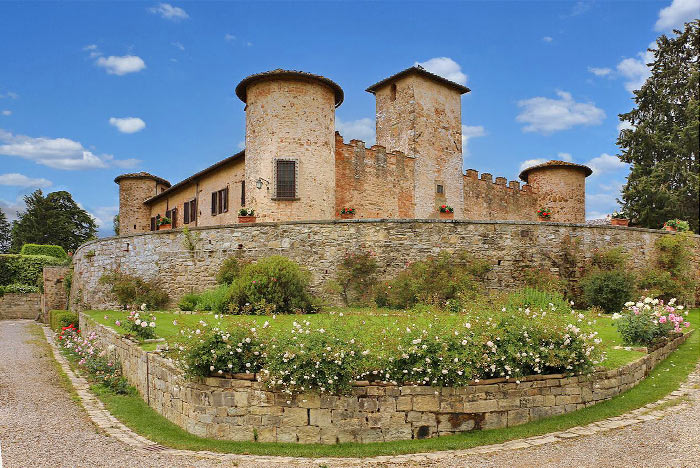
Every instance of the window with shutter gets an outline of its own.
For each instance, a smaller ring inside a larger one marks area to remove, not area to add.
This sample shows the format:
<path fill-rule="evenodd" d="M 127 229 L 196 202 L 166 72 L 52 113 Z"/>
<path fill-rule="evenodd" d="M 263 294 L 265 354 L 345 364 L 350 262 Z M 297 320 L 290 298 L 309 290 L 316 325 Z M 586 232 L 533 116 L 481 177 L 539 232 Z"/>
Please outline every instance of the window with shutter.
<path fill-rule="evenodd" d="M 190 222 L 190 202 L 185 202 L 183 208 L 183 223 L 185 224 L 189 224 Z"/>
<path fill-rule="evenodd" d="M 155 217 L 151 217 L 150 224 L 150 229 L 151 231 L 155 231 L 156 229 L 156 219 Z"/>
<path fill-rule="evenodd" d="M 177 208 L 173 208 L 171 211 L 171 217 L 172 227 L 173 229 L 177 227 Z"/>
<path fill-rule="evenodd" d="M 297 181 L 297 161 L 291 160 L 280 159 L 276 161 L 275 168 L 276 186 L 275 184 L 276 191 L 275 196 L 279 199 L 293 199 L 297 198 L 297 191 L 296 187 Z"/>
<path fill-rule="evenodd" d="M 197 216 L 197 201 L 198 200 L 194 199 L 190 201 L 190 222 L 196 222 Z"/>
<path fill-rule="evenodd" d="M 223 194 L 223 212 L 227 212 L 228 210 L 229 186 L 222 190 Z"/>
<path fill-rule="evenodd" d="M 245 191 L 245 181 L 244 179 L 241 183 L 241 204 L 240 202 L 241 207 L 244 207 L 246 202 Z"/>
<path fill-rule="evenodd" d="M 217 192 L 212 192 L 211 195 L 211 212 L 212 216 L 216 216 L 217 214 Z"/>

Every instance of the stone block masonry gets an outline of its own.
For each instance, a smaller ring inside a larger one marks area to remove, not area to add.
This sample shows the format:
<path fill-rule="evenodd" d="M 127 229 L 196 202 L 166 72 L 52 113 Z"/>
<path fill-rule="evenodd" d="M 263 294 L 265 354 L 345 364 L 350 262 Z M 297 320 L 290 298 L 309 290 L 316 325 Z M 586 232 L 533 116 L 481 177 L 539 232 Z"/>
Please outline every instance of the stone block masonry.
<path fill-rule="evenodd" d="M 156 280 L 168 291 L 173 305 L 185 293 L 202 291 L 215 286 L 215 276 L 223 261 L 233 255 L 252 260 L 271 255 L 284 255 L 309 269 L 312 274 L 312 288 L 322 292 L 324 283 L 335 276 L 336 269 L 346 252 L 361 249 L 370 250 L 375 254 L 381 276 L 390 279 L 410 263 L 444 251 L 451 252 L 464 251 L 490 263 L 493 269 L 487 276 L 485 286 L 491 289 L 510 289 L 522 285 L 522 273 L 527 268 L 539 268 L 557 274 L 572 242 L 576 241 L 579 246 L 575 253 L 580 263 L 591 257 L 595 250 L 620 246 L 629 254 L 634 267 L 641 268 L 648 266 L 653 257 L 655 240 L 664 235 L 675 235 L 664 231 L 642 229 L 557 223 L 438 220 L 362 220 L 306 221 L 196 228 L 191 231 L 196 238 L 194 251 L 185 247 L 183 231 L 176 230 L 101 239 L 84 244 L 76 252 L 73 259 L 74 271 L 71 294 L 71 305 L 74 310 L 85 308 L 113 308 L 119 306 L 108 296 L 106 286 L 98 284 L 101 276 L 116 269 L 149 280 Z M 700 264 L 700 247 L 693 259 L 696 270 Z M 700 236 L 694 236 L 696 243 L 700 246 Z"/>
<path fill-rule="evenodd" d="M 44 323 L 48 323 L 48 314 L 50 310 L 60 310 L 67 309 L 68 305 L 68 299 L 66 289 L 64 285 L 65 277 L 70 272 L 70 267 L 60 266 L 48 266 L 43 268 L 43 284 L 44 294 L 42 295 L 41 308 L 42 316 L 41 318 Z"/>
<path fill-rule="evenodd" d="M 333 444 L 347 442 L 375 442 L 435 437 L 468 431 L 509 427 L 577 410 L 611 398 L 635 386 L 662 360 L 688 338 L 687 333 L 633 362 L 614 370 L 599 370 L 586 376 L 540 375 L 522 378 L 519 382 L 503 379 L 492 379 L 457 388 L 356 383 L 349 395 L 331 395 L 315 393 L 292 395 L 270 389 L 259 380 L 212 378 L 190 381 L 171 362 L 155 352 L 146 352 L 135 343 L 119 336 L 114 330 L 94 322 L 84 314 L 80 315 L 80 325 L 85 334 L 95 331 L 104 347 L 112 345 L 126 377 L 150 406 L 169 420 L 195 435 L 211 438 L 244 441 L 276 442 Z"/>
<path fill-rule="evenodd" d="M 41 313 L 42 309 L 41 305 L 42 297 L 41 293 L 6 293 L 0 297 L 0 319 L 37 319 Z"/>

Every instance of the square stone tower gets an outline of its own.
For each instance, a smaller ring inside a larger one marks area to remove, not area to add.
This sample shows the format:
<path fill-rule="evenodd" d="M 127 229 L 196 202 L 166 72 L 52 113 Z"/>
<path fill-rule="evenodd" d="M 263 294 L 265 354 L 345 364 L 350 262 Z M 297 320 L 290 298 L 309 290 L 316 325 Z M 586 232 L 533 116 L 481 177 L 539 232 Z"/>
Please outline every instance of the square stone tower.
<path fill-rule="evenodd" d="M 448 205 L 454 208 L 455 218 L 463 218 L 464 201 L 462 162 L 461 95 L 470 91 L 467 87 L 433 74 L 418 66 L 414 66 L 400 72 L 369 87 L 365 90 L 376 96 L 376 144 L 385 146 L 388 151 L 403 151 L 407 156 L 415 158 L 415 187 L 414 191 L 415 209 L 414 218 L 438 218 L 438 206 Z"/>

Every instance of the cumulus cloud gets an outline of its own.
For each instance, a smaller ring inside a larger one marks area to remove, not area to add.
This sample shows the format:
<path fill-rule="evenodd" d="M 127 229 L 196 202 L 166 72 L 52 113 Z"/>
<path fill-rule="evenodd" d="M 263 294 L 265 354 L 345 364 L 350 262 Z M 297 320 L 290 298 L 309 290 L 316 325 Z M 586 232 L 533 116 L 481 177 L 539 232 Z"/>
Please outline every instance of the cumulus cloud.
<path fill-rule="evenodd" d="M 597 76 L 607 76 L 611 74 L 612 73 L 612 69 L 608 68 L 588 67 L 588 71 L 592 73 Z"/>
<path fill-rule="evenodd" d="M 542 39 L 543 42 L 550 43 L 554 40 L 553 39 L 551 36 L 544 36 Z"/>
<path fill-rule="evenodd" d="M 462 154 L 467 157 L 469 154 L 468 144 L 470 139 L 485 136 L 486 132 L 483 126 L 472 126 L 462 125 Z"/>
<path fill-rule="evenodd" d="M 464 85 L 466 85 L 468 77 L 465 73 L 463 73 L 460 65 L 450 58 L 446 57 L 435 57 L 423 62 L 416 62 L 413 64 L 421 66 L 431 73 L 441 76 L 451 81 Z"/>
<path fill-rule="evenodd" d="M 617 72 L 626 79 L 624 85 L 625 89 L 631 93 L 635 90 L 640 89 L 645 82 L 651 75 L 651 69 L 647 64 L 654 62 L 654 53 L 648 50 L 647 51 L 638 53 L 636 58 L 626 58 L 617 64 Z M 647 47 L 650 49 L 657 47 L 654 41 Z"/>
<path fill-rule="evenodd" d="M 2 113 L 3 116 L 10 116 L 12 113 L 12 111 L 10 110 L 3 110 Z"/>
<path fill-rule="evenodd" d="M 108 74 L 123 75 L 140 71 L 146 68 L 146 64 L 140 57 L 132 55 L 128 55 L 124 56 L 120 56 L 98 57 L 95 63 L 106 70 Z"/>
<path fill-rule="evenodd" d="M 43 188 L 51 186 L 52 182 L 44 178 L 31 178 L 19 173 L 8 173 L 4 174 L 0 174 L 0 185 L 6 186 L 23 187 L 30 187 Z"/>
<path fill-rule="evenodd" d="M 539 158 L 529 159 L 521 162 L 519 169 L 521 171 L 530 167 L 540 164 L 544 163 L 551 160 L 557 160 L 571 162 L 573 161 L 572 154 L 564 152 L 558 152 L 556 158 L 549 158 L 551 159 L 543 158 Z"/>
<path fill-rule="evenodd" d="M 109 120 L 110 125 L 116 127 L 120 132 L 125 133 L 135 133 L 142 130 L 146 127 L 146 123 L 142 119 L 135 117 L 127 117 L 121 118 L 111 117 Z"/>
<path fill-rule="evenodd" d="M 112 233 L 113 221 L 114 216 L 118 214 L 119 208 L 118 206 L 99 206 L 92 209 L 83 207 L 82 204 L 78 203 L 79 206 L 87 211 L 90 216 L 94 219 L 99 229 L 106 231 L 101 234 L 108 235 Z"/>
<path fill-rule="evenodd" d="M 165 19 L 176 22 L 189 18 L 189 16 L 185 10 L 167 3 L 161 3 L 156 6 L 149 8 L 149 12 L 156 14 L 160 16 Z"/>
<path fill-rule="evenodd" d="M 620 121 L 617 125 L 617 129 L 618 133 L 622 130 L 631 130 L 635 128 L 632 124 L 627 121 Z"/>
<path fill-rule="evenodd" d="M 593 170 L 592 176 L 597 176 L 605 173 L 617 171 L 618 170 L 628 168 L 627 164 L 623 162 L 617 157 L 603 152 L 601 155 L 590 160 L 585 164 Z"/>
<path fill-rule="evenodd" d="M 32 137 L 23 135 L 15 135 L 0 128 L 0 155 L 20 157 L 55 169 L 72 170 L 105 168 L 110 166 L 125 167 L 131 167 L 139 162 L 135 159 L 117 160 L 111 155 L 105 154 L 99 156 L 88 150 L 80 143 L 67 138 Z"/>
<path fill-rule="evenodd" d="M 8 221 L 13 222 L 17 217 L 17 213 L 20 212 L 20 213 L 24 211 L 26 207 L 22 196 L 18 196 L 15 201 L 11 201 L 0 199 L 0 209 L 6 214 Z"/>
<path fill-rule="evenodd" d="M 102 54 L 97 45 L 95 44 L 91 44 L 84 47 L 83 46 L 83 50 L 88 52 L 90 58 L 96 58 L 102 55 Z"/>
<path fill-rule="evenodd" d="M 344 121 L 337 117 L 336 118 L 335 128 L 346 140 L 351 139 L 356 139 L 364 141 L 368 145 L 370 146 L 375 144 L 376 136 L 376 128 L 374 120 L 370 118 L 363 118 L 351 121 Z"/>
<path fill-rule="evenodd" d="M 571 128 L 577 125 L 596 125 L 601 123 L 605 117 L 605 112 L 591 103 L 576 102 L 570 93 L 559 90 L 555 92 L 560 99 L 554 99 L 543 97 L 536 97 L 519 101 L 517 106 L 523 109 L 515 120 L 526 124 L 523 128 L 523 132 L 536 132 L 547 134 Z"/>
<path fill-rule="evenodd" d="M 660 31 L 669 31 L 673 29 L 682 29 L 684 24 L 696 18 L 700 17 L 700 0 L 673 0 L 671 5 L 660 10 L 658 19 L 655 25 L 655 30 Z"/>

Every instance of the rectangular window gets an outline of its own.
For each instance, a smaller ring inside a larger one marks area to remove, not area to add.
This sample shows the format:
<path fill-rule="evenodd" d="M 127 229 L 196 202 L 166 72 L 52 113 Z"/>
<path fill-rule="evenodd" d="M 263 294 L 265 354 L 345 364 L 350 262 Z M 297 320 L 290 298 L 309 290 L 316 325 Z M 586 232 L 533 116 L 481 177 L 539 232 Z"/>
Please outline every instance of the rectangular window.
<path fill-rule="evenodd" d="M 185 202 L 183 208 L 183 223 L 185 224 L 189 224 L 190 220 L 189 217 L 190 213 L 189 206 L 189 202 Z"/>
<path fill-rule="evenodd" d="M 297 161 L 293 160 L 288 160 L 280 159 L 275 161 L 275 184 L 276 192 L 275 197 L 279 199 L 293 199 L 297 198 Z"/>
<path fill-rule="evenodd" d="M 211 193 L 211 212 L 212 216 L 223 213 L 228 211 L 228 187 Z"/>
<path fill-rule="evenodd" d="M 171 220 L 172 229 L 176 227 L 176 222 L 177 212 L 176 208 L 174 208 L 170 210 L 167 210 L 165 216 Z"/>
<path fill-rule="evenodd" d="M 222 190 L 222 194 L 223 202 L 222 204 L 223 208 L 223 212 L 228 212 L 229 189 L 228 185 L 226 188 Z"/>
<path fill-rule="evenodd" d="M 436 189 L 437 194 L 442 194 L 444 193 L 444 189 L 443 185 L 439 184 L 437 184 Z"/>
<path fill-rule="evenodd" d="M 150 222 L 150 229 L 151 231 L 155 231 L 156 229 L 156 219 L 155 217 L 151 217 Z"/>
<path fill-rule="evenodd" d="M 216 217 L 217 213 L 217 200 L 218 202 L 217 192 L 212 192 L 211 195 L 211 215 Z"/>
<path fill-rule="evenodd" d="M 190 222 L 196 222 L 197 216 L 197 201 L 198 200 L 194 199 L 190 201 Z"/>
<path fill-rule="evenodd" d="M 184 203 L 183 210 L 183 220 L 184 224 L 194 223 L 196 220 L 196 199 L 192 200 Z"/>
<path fill-rule="evenodd" d="M 245 181 L 244 179 L 241 183 L 241 201 L 240 206 L 243 207 L 244 207 L 246 202 L 245 191 Z"/>

